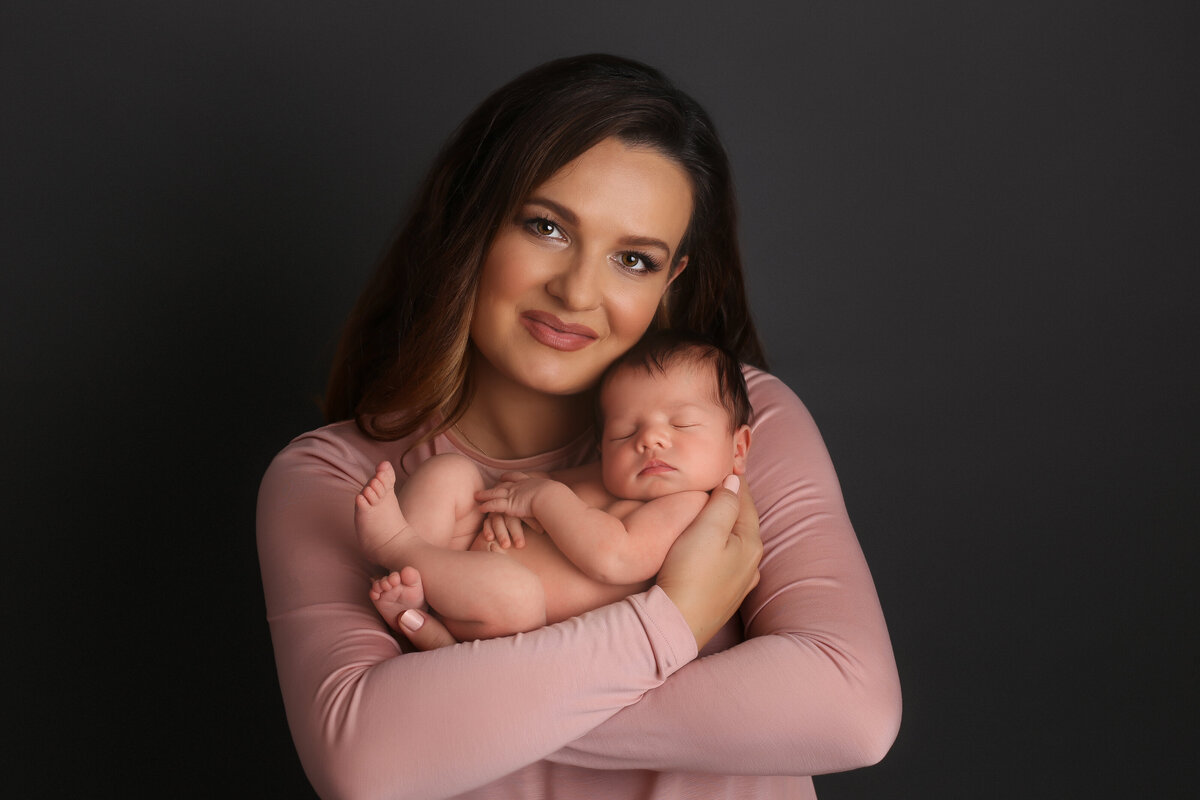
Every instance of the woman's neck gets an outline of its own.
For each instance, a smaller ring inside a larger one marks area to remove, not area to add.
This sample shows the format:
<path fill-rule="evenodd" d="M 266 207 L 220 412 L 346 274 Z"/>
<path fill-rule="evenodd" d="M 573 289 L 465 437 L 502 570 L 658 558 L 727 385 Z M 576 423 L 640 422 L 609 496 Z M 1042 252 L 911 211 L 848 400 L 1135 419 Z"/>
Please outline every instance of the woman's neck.
<path fill-rule="evenodd" d="M 497 373 L 481 358 L 477 358 L 473 384 L 473 396 L 465 413 L 455 424 L 461 439 L 486 456 L 498 459 L 519 459 L 555 450 L 572 442 L 591 427 L 593 415 L 591 397 L 589 393 L 562 396 L 542 393 L 516 383 Z"/>

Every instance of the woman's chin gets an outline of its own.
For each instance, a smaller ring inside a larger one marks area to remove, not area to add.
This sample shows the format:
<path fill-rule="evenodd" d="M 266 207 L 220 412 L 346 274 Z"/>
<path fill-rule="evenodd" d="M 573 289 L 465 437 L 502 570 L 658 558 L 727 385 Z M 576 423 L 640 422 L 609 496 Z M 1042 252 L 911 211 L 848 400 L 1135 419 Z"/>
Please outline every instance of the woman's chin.
<path fill-rule="evenodd" d="M 530 390 L 546 395 L 567 397 L 581 394 L 589 391 L 597 384 L 603 371 L 599 370 L 563 370 L 556 364 L 549 368 L 541 370 L 534 369 L 525 371 L 517 380 Z"/>

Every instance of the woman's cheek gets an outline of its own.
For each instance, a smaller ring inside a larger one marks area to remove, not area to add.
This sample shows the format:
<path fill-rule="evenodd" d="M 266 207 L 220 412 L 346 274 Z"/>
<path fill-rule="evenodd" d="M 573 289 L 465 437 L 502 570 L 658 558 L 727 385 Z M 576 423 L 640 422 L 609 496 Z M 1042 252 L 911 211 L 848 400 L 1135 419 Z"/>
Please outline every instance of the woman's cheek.
<path fill-rule="evenodd" d="M 616 306 L 622 328 L 622 332 L 638 339 L 647 330 L 655 315 L 661 296 L 661 292 L 650 291 L 634 293 L 624 296 Z"/>

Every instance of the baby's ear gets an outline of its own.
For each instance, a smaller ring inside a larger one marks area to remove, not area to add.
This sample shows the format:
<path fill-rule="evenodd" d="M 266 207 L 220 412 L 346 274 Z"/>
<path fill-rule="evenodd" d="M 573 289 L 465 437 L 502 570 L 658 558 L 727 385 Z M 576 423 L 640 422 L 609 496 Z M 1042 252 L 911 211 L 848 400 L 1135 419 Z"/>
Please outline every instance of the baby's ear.
<path fill-rule="evenodd" d="M 734 451 L 733 456 L 733 473 L 739 475 L 744 474 L 747 456 L 751 441 L 751 431 L 749 425 L 743 425 L 734 433 L 733 440 Z"/>

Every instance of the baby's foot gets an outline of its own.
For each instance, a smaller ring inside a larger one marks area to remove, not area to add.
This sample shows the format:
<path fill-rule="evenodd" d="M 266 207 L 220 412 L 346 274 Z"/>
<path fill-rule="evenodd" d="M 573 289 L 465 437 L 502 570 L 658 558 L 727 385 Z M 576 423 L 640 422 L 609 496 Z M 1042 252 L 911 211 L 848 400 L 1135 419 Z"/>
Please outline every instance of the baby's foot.
<path fill-rule="evenodd" d="M 355 498 L 355 525 L 360 545 L 369 557 L 386 566 L 393 566 L 384 560 L 390 555 L 395 556 L 406 540 L 417 535 L 410 530 L 401 510 L 395 492 L 395 473 L 390 463 L 385 461 L 378 465 L 376 473 Z"/>
<path fill-rule="evenodd" d="M 377 610 L 390 627 L 397 632 L 403 632 L 398 619 L 406 610 L 423 608 L 425 602 L 422 583 L 418 571 L 411 567 L 406 567 L 400 572 L 393 572 L 386 576 L 373 581 L 369 595 Z"/>

